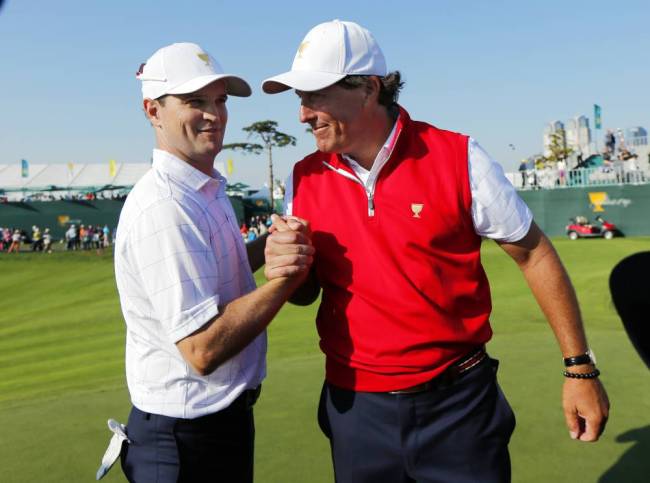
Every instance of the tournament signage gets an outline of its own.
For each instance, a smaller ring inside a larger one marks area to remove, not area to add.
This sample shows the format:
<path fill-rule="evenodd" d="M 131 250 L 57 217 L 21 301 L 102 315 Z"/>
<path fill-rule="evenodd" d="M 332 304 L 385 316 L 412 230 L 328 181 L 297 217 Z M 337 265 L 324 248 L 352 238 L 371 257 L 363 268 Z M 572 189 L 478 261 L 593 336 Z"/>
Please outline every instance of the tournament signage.
<path fill-rule="evenodd" d="M 626 209 L 631 203 L 632 205 L 632 200 L 627 198 L 617 198 L 613 199 L 609 198 L 607 192 L 589 192 L 588 194 L 590 205 L 594 213 L 600 212 L 604 212 L 605 210 L 603 206 L 621 206 Z"/>

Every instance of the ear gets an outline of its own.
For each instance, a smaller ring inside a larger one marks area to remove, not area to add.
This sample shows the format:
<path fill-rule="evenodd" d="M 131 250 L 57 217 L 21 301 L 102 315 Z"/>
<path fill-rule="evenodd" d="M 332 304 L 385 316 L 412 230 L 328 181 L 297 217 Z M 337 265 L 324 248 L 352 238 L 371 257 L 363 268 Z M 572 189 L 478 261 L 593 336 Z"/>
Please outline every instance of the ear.
<path fill-rule="evenodd" d="M 143 109 L 146 116 L 154 127 L 159 125 L 159 114 L 160 104 L 157 100 L 153 100 L 146 97 L 143 101 Z"/>
<path fill-rule="evenodd" d="M 379 77 L 375 76 L 370 76 L 369 81 L 365 86 L 366 90 L 366 101 L 369 100 L 375 101 L 372 103 L 379 103 L 378 99 L 381 86 L 381 81 Z"/>

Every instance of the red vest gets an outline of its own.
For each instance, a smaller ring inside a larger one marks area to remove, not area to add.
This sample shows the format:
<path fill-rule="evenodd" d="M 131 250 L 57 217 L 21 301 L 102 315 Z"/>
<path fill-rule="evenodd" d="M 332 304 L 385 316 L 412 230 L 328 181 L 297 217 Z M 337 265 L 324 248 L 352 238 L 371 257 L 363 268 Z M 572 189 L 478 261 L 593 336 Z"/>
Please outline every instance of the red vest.
<path fill-rule="evenodd" d="M 371 204 L 363 186 L 339 172 L 356 175 L 340 155 L 315 152 L 296 164 L 293 173 L 293 214 L 311 221 L 315 249 L 315 269 L 323 291 L 317 322 L 321 348 L 326 355 L 326 379 L 335 386 L 362 391 L 389 391 L 416 385 L 432 378 L 474 347 L 488 341 L 492 334 L 489 322 L 491 307 L 489 285 L 480 261 L 481 238 L 475 233 L 472 220 L 466 136 L 441 130 L 422 122 L 411 121 L 407 113 L 401 109 L 397 128 L 398 136 L 391 155 L 379 174 Z"/>

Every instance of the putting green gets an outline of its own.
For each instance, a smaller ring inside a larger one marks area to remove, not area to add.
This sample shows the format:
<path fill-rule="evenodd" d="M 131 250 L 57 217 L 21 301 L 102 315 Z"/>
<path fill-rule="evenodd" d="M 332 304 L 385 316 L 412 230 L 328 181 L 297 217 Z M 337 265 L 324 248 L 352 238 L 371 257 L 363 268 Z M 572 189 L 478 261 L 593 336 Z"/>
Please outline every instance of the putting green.
<path fill-rule="evenodd" d="M 125 422 L 129 408 L 123 370 L 124 330 L 114 282 L 111 253 L 100 256 L 93 253 L 72 253 L 0 255 L 0 381 L 0 464 L 3 482 L 91 482 L 109 438 L 106 420 L 109 416 Z M 650 464 L 650 374 L 632 348 L 615 313 L 608 293 L 607 278 L 614 265 L 627 254 L 650 249 L 649 237 L 610 240 L 555 241 L 576 286 L 591 345 L 596 353 L 613 406 L 607 431 L 600 442 L 591 445 L 570 441 L 560 406 L 561 360 L 554 339 L 515 265 L 491 242 L 484 243 L 483 260 L 491 282 L 494 303 L 493 322 L 495 337 L 488 347 L 491 354 L 501 360 L 500 381 L 517 415 L 518 424 L 511 445 L 514 482 L 581 482 L 625 483 L 646 482 Z M 317 428 L 315 412 L 323 374 L 323 361 L 313 323 L 316 307 L 286 306 L 270 327 L 268 376 L 256 412 L 256 482 L 313 483 L 333 481 L 327 443 Z M 125 481 L 117 467 L 103 481 Z"/>

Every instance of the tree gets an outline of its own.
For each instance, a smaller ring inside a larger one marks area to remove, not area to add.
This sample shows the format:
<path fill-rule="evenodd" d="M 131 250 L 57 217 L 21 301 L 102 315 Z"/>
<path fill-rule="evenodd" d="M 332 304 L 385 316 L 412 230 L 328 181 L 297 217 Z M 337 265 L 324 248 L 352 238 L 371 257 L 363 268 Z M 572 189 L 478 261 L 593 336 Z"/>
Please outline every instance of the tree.
<path fill-rule="evenodd" d="M 551 154 L 546 157 L 546 159 L 552 162 L 556 163 L 561 160 L 565 161 L 574 152 L 573 148 L 567 146 L 564 130 L 559 130 L 550 134 L 550 144 L 548 148 Z"/>
<path fill-rule="evenodd" d="M 274 203 L 273 194 L 274 188 L 273 163 L 272 153 L 273 147 L 284 147 L 288 145 L 296 146 L 296 139 L 295 137 L 277 130 L 278 123 L 270 119 L 265 121 L 258 121 L 242 129 L 248 133 L 248 138 L 256 138 L 261 140 L 263 144 L 244 142 L 227 144 L 222 147 L 225 149 L 240 150 L 246 153 L 261 154 L 263 150 L 267 150 L 269 162 L 269 177 L 270 205 L 271 213 L 274 209 Z"/>

